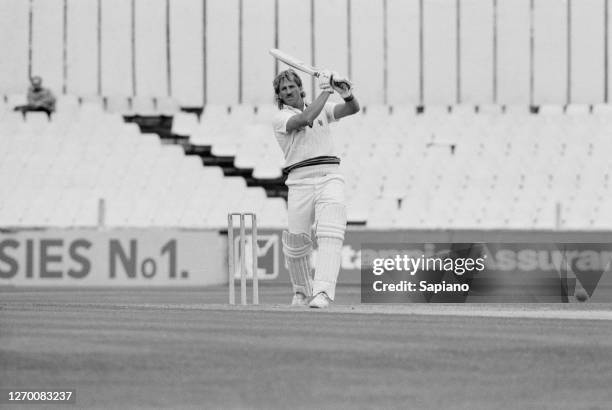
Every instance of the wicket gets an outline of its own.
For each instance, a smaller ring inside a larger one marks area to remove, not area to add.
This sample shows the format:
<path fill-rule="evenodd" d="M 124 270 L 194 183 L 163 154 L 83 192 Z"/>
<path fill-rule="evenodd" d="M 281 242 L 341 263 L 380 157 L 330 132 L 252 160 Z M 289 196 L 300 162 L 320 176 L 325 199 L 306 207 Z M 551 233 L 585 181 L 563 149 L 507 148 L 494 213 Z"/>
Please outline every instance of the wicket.
<path fill-rule="evenodd" d="M 246 242 L 245 217 L 250 216 L 251 220 L 252 265 L 252 289 L 253 293 L 251 302 L 255 305 L 259 304 L 258 277 L 258 266 L 257 255 L 258 251 L 257 238 L 257 223 L 255 213 L 248 213 L 237 212 L 228 214 L 228 271 L 229 293 L 229 304 L 235 305 L 235 268 L 234 263 L 235 259 L 234 228 L 234 216 L 240 216 L 240 235 L 238 252 L 240 257 L 240 272 L 241 304 L 246 306 L 247 302 L 247 283 L 246 261 L 245 257 L 246 253 Z"/>

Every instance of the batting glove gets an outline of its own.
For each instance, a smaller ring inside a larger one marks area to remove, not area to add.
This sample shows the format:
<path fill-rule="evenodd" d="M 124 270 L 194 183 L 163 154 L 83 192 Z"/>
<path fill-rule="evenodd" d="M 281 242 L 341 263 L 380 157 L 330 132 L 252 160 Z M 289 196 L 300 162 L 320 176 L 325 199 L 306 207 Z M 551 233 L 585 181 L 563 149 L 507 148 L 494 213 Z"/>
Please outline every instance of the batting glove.
<path fill-rule="evenodd" d="M 349 98 L 352 94 L 352 85 L 350 81 L 346 77 L 342 76 L 335 72 L 332 73 L 331 85 L 334 91 L 338 92 L 339 95 L 344 99 Z"/>
<path fill-rule="evenodd" d="M 329 70 L 325 69 L 320 72 L 318 77 L 319 81 L 319 88 L 323 91 L 330 92 L 328 93 L 333 93 L 334 91 L 331 84 L 332 74 L 333 73 Z"/>

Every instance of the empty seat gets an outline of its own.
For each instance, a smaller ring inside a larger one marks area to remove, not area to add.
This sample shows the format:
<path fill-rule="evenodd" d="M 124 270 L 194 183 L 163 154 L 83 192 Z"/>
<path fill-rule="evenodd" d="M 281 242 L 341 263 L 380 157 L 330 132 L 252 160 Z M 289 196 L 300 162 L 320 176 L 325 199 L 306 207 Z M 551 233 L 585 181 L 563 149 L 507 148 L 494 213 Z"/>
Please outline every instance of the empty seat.
<path fill-rule="evenodd" d="M 172 128 L 172 133 L 177 135 L 188 136 L 193 135 L 199 124 L 198 119 L 196 114 L 192 113 L 179 112 L 174 115 L 173 119 Z"/>
<path fill-rule="evenodd" d="M 178 103 L 174 98 L 170 97 L 161 97 L 157 99 L 157 110 L 160 115 L 170 116 L 174 115 L 180 111 L 180 107 Z"/>
<path fill-rule="evenodd" d="M 76 95 L 64 94 L 57 97 L 56 108 L 56 114 L 65 114 L 71 117 L 75 117 L 80 109 L 80 105 L 78 97 Z"/>
<path fill-rule="evenodd" d="M 502 114 L 503 108 L 501 105 L 495 104 L 480 104 L 478 107 L 478 113 L 481 115 L 489 116 L 493 116 Z"/>
<path fill-rule="evenodd" d="M 476 110 L 475 106 L 466 104 L 461 104 L 459 105 L 455 105 L 451 107 L 451 114 L 457 116 L 470 116 L 470 117 L 476 114 Z"/>
<path fill-rule="evenodd" d="M 230 109 L 227 105 L 219 104 L 207 104 L 204 108 L 202 115 L 203 115 L 203 118 L 209 118 L 213 119 L 215 118 L 224 119 L 229 116 Z"/>
<path fill-rule="evenodd" d="M 399 104 L 401 105 L 396 105 L 392 107 L 391 113 L 394 120 L 399 118 L 404 119 L 408 119 L 413 118 L 416 114 L 416 107 L 411 104 Z"/>
<path fill-rule="evenodd" d="M 431 105 L 426 105 L 424 108 L 423 114 L 426 116 L 431 117 L 436 117 L 440 118 L 445 116 L 449 114 L 449 106 L 445 105 L 437 105 L 433 104 Z"/>
<path fill-rule="evenodd" d="M 276 179 L 282 177 L 282 172 L 281 167 L 277 164 L 271 163 L 273 164 L 264 164 L 256 165 L 253 172 L 253 177 L 259 179 Z"/>
<path fill-rule="evenodd" d="M 105 102 L 104 101 L 104 97 L 96 94 L 86 94 L 78 97 L 79 101 L 80 104 L 91 103 L 101 105 L 99 106 L 104 107 Z"/>
<path fill-rule="evenodd" d="M 236 121 L 244 124 L 253 122 L 255 115 L 255 109 L 252 105 L 248 104 L 241 104 L 235 105 L 230 107 L 230 114 L 232 122 Z"/>
<path fill-rule="evenodd" d="M 385 105 L 372 105 L 364 107 L 363 114 L 365 118 L 366 116 L 368 121 L 385 120 L 389 117 L 391 111 L 389 106 Z"/>
<path fill-rule="evenodd" d="M 95 123 L 102 117 L 104 113 L 103 109 L 103 105 L 99 102 L 93 101 L 88 101 L 82 103 L 79 113 L 79 120 L 87 122 L 93 121 Z"/>
<path fill-rule="evenodd" d="M 545 116 L 558 116 L 563 115 L 564 111 L 564 106 L 560 105 L 544 104 L 539 107 L 538 115 L 539 114 Z"/>
<path fill-rule="evenodd" d="M 525 104 L 521 105 L 513 104 L 509 104 L 511 105 L 505 105 L 503 110 L 504 114 L 508 115 L 509 116 L 528 116 L 530 113 L 530 109 L 529 105 Z"/>
<path fill-rule="evenodd" d="M 233 138 L 229 136 L 225 136 L 226 138 L 225 140 L 223 139 L 218 140 L 213 143 L 211 151 L 213 155 L 222 157 L 235 156 L 238 150 L 238 144 Z"/>
<path fill-rule="evenodd" d="M 155 100 L 153 97 L 143 96 L 134 96 L 131 100 L 131 108 L 130 112 L 135 115 L 146 116 L 153 116 L 157 114 L 157 111 L 155 107 Z"/>
<path fill-rule="evenodd" d="M 591 106 L 586 104 L 568 104 L 565 109 L 565 113 L 568 115 L 572 116 L 579 115 L 586 115 L 590 114 L 591 110 Z"/>
<path fill-rule="evenodd" d="M 108 96 L 105 98 L 106 102 L 106 110 L 111 113 L 115 113 L 124 115 L 130 113 L 130 98 L 126 96 Z"/>
<path fill-rule="evenodd" d="M 603 116 L 608 116 L 612 117 L 612 104 L 597 104 L 593 105 L 592 110 L 593 114 Z"/>

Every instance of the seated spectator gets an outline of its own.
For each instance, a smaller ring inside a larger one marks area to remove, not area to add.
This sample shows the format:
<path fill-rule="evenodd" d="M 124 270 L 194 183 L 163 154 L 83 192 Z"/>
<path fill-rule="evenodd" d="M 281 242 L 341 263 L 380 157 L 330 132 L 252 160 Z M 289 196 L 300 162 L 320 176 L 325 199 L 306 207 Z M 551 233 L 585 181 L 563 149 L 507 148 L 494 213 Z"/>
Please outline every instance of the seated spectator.
<path fill-rule="evenodd" d="M 50 119 L 55 109 L 56 98 L 50 90 L 42 87 L 42 78 L 39 76 L 35 76 L 31 78 L 31 85 L 28 90 L 27 99 L 27 104 L 25 105 L 15 107 L 13 111 L 21 111 L 25 118 L 25 113 L 29 111 L 39 111 L 46 112 Z"/>

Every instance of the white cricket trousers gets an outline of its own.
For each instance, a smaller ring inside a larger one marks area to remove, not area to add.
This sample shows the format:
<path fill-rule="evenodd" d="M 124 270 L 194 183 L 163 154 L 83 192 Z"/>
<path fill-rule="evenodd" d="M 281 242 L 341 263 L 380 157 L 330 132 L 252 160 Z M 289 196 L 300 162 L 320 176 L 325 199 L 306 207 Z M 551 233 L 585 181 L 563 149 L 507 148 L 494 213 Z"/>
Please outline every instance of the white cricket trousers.
<path fill-rule="evenodd" d="M 337 166 L 326 167 L 318 166 L 311 170 L 305 168 L 304 172 L 300 169 L 293 171 L 286 183 L 289 189 L 288 196 L 288 231 L 294 234 L 306 234 L 311 236 L 313 224 L 315 224 L 315 231 L 325 235 L 322 228 L 318 230 L 317 226 L 321 220 L 321 226 L 337 226 L 341 231 L 341 235 L 344 235 L 346 220 L 345 208 L 344 177 L 337 170 Z M 313 295 L 323 290 L 333 300 L 335 296 L 335 290 L 341 262 L 341 256 L 342 240 L 325 237 L 310 238 L 319 242 L 319 247 L 313 284 Z M 323 210 L 330 205 L 339 205 L 334 207 L 335 211 Z M 325 169 L 335 171 L 334 173 L 327 173 Z"/>
<path fill-rule="evenodd" d="M 315 177 L 296 179 L 289 178 L 286 183 L 289 189 L 288 194 L 288 231 L 296 234 L 303 233 L 311 235 L 311 228 L 316 221 L 322 207 L 327 204 L 334 203 L 345 205 L 345 195 L 344 190 L 345 182 L 344 177 L 340 174 L 328 174 L 321 177 Z"/>

